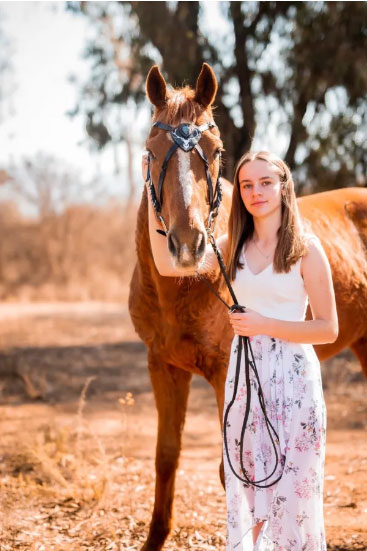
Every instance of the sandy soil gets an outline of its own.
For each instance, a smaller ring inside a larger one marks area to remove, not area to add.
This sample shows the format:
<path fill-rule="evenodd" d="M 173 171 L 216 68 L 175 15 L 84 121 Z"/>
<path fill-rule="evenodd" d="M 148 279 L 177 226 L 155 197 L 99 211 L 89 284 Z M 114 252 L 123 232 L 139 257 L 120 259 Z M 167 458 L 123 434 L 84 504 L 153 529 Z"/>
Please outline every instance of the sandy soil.
<path fill-rule="evenodd" d="M 83 303 L 49 304 L 0 306 L 0 499 L 2 514 L 0 529 L 0 551 L 26 550 L 139 550 L 148 532 L 154 494 L 154 458 L 157 418 L 147 367 L 146 348 L 136 337 L 125 306 L 118 304 Z M 367 452 L 366 385 L 358 363 L 349 351 L 343 351 L 339 356 L 322 364 L 324 389 L 328 415 L 324 500 L 324 508 L 328 550 L 367 550 Z M 218 474 L 221 450 L 220 425 L 213 391 L 206 381 L 194 375 L 191 391 L 179 470 L 177 475 L 174 526 L 164 548 L 170 550 L 198 549 L 224 551 L 225 521 L 225 498 Z"/>

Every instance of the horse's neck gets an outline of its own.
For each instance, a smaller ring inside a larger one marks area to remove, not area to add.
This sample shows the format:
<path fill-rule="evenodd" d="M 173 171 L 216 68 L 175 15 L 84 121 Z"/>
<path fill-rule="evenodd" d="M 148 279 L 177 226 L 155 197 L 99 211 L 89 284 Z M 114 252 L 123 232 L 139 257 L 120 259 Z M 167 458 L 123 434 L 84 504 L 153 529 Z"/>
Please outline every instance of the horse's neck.
<path fill-rule="evenodd" d="M 147 190 L 144 191 L 142 198 L 137 214 L 136 235 L 135 240 L 138 259 L 141 263 L 146 264 L 150 263 L 150 261 L 154 263 L 154 262 L 150 245 L 149 226 L 148 203 L 149 197 L 148 199 Z"/>

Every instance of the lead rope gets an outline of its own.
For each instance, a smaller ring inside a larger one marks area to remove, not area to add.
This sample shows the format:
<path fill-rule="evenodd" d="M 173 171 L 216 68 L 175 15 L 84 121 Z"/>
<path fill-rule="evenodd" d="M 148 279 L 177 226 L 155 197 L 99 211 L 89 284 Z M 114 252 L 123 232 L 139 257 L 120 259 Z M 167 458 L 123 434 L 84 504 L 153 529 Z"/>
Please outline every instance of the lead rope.
<path fill-rule="evenodd" d="M 228 463 L 232 471 L 237 478 L 247 486 L 251 485 L 260 488 L 266 488 L 272 486 L 278 482 L 282 476 L 282 474 L 274 481 L 265 485 L 259 484 L 269 479 L 275 472 L 279 463 L 279 459 L 277 449 L 271 432 L 269 426 L 274 433 L 277 443 L 279 443 L 279 437 L 267 415 L 264 397 L 249 337 L 245 336 L 239 335 L 235 379 L 233 394 L 232 398 L 225 411 L 223 422 L 223 437 Z M 250 365 L 254 373 L 258 384 L 258 395 L 260 406 L 261 407 L 275 454 L 276 459 L 274 469 L 268 476 L 263 479 L 256 481 L 249 478 L 243 462 L 243 454 L 244 438 L 247 425 L 251 402 Z M 246 409 L 240 437 L 240 462 L 241 470 L 245 478 L 242 478 L 235 470 L 229 456 L 227 433 L 227 422 L 230 410 L 236 398 L 238 387 L 241 363 L 242 349 L 244 350 L 245 362 L 245 371 L 247 395 Z M 200 273 L 196 271 L 198 276 L 219 299 L 223 302 L 230 312 L 238 311 L 241 312 L 246 312 L 246 307 L 239 304 L 229 280 L 224 262 L 213 235 L 214 227 L 211 234 L 208 230 L 208 237 L 218 260 L 221 272 L 224 277 L 226 284 L 234 302 L 232 306 L 228 305 L 210 283 Z M 248 360 L 250 351 L 252 361 Z"/>

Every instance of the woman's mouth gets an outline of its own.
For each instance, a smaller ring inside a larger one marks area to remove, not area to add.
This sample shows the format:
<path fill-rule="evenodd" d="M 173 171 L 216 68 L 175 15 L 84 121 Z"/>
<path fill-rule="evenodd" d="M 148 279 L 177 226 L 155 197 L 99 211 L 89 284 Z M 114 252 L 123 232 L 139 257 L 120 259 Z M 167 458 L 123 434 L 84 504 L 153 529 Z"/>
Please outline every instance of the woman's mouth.
<path fill-rule="evenodd" d="M 251 206 L 262 204 L 267 202 L 265 201 L 259 201 L 251 204 L 253 205 Z"/>

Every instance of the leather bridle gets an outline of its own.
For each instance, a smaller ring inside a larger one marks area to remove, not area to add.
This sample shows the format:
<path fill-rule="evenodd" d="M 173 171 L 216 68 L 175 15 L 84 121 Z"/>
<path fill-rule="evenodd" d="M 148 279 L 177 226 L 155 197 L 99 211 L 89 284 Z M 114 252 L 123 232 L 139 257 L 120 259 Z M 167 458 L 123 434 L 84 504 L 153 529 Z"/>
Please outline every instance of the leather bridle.
<path fill-rule="evenodd" d="M 261 488 L 267 488 L 277 483 L 283 473 L 271 483 L 261 486 L 260 482 L 268 480 L 275 472 L 278 465 L 278 453 L 269 427 L 273 431 L 276 440 L 279 445 L 279 437 L 267 416 L 264 397 L 249 337 L 239 335 L 235 378 L 233 396 L 224 414 L 223 427 L 223 438 L 229 466 L 236 477 L 246 486 L 253 486 Z M 208 238 L 217 257 L 222 274 L 225 279 L 228 289 L 234 302 L 232 306 L 228 305 L 205 277 L 196 270 L 197 275 L 222 302 L 230 312 L 238 311 L 245 312 L 247 307 L 239 305 L 228 277 L 221 253 L 217 246 L 214 236 L 215 221 L 222 198 L 221 175 L 221 159 L 219 153 L 219 169 L 215 193 L 213 193 L 213 187 L 207 157 L 198 143 L 203 132 L 217 125 L 212 121 L 200 126 L 185 123 L 175 127 L 156 121 L 153 126 L 169 132 L 174 142 L 168 151 L 162 165 L 158 185 L 158 198 L 155 192 L 150 167 L 150 160 L 151 152 L 148 151 L 148 162 L 146 183 L 148 182 L 153 206 L 157 216 L 162 223 L 165 230 L 157 229 L 157 233 L 168 236 L 169 231 L 162 215 L 162 190 L 168 163 L 178 148 L 188 153 L 195 148 L 204 163 L 209 193 L 209 200 L 210 210 L 206 227 Z M 275 453 L 276 460 L 274 469 L 268 476 L 261 480 L 256 481 L 249 478 L 243 462 L 243 453 L 244 437 L 248 419 L 251 402 L 250 366 L 254 373 L 257 383 L 257 390 L 260 406 L 263 412 L 268 431 Z M 247 398 L 245 415 L 240 437 L 240 464 L 244 479 L 234 469 L 229 456 L 227 436 L 227 426 L 229 412 L 236 399 L 241 364 L 242 350 L 244 351 L 245 363 L 245 374 Z"/>
<path fill-rule="evenodd" d="M 159 121 L 153 123 L 152 128 L 156 127 L 169 132 L 173 140 L 173 144 L 168 151 L 162 164 L 158 185 L 158 198 L 152 180 L 150 164 L 151 160 L 151 152 L 148 151 L 148 159 L 147 176 L 146 181 L 149 186 L 152 202 L 155 211 L 165 230 L 157 230 L 157 232 L 167 236 L 169 231 L 162 215 L 162 190 L 168 163 L 178 148 L 182 149 L 185 152 L 189 152 L 195 149 L 204 163 L 209 196 L 209 202 L 210 210 L 206 227 L 206 232 L 214 232 L 215 221 L 222 198 L 221 175 L 221 153 L 218 154 L 219 163 L 219 167 L 215 193 L 213 191 L 213 187 L 208 160 L 203 150 L 198 143 L 203 133 L 213 127 L 218 127 L 213 120 L 199 126 L 188 123 L 184 123 L 174 127 L 170 126 Z"/>

